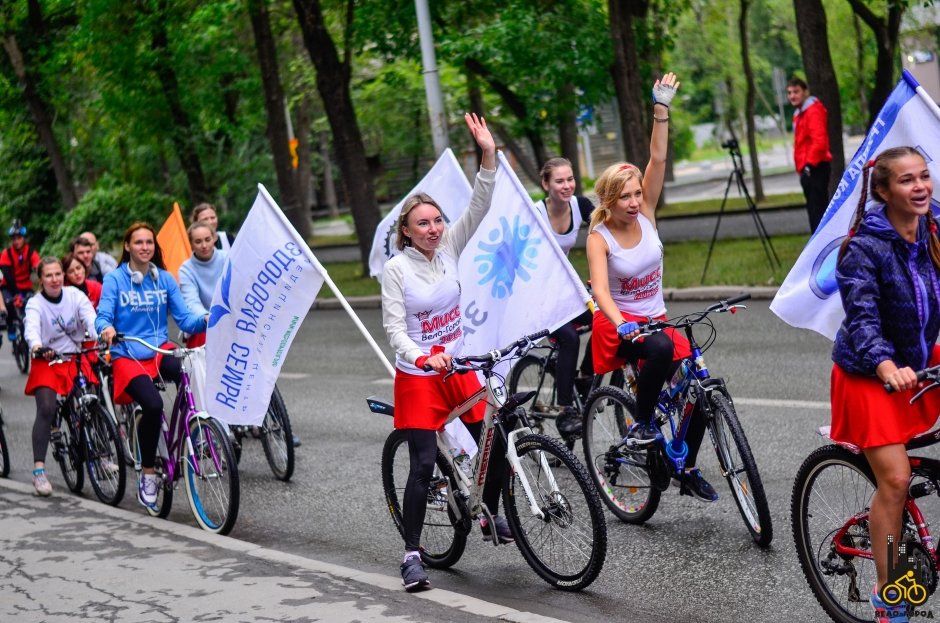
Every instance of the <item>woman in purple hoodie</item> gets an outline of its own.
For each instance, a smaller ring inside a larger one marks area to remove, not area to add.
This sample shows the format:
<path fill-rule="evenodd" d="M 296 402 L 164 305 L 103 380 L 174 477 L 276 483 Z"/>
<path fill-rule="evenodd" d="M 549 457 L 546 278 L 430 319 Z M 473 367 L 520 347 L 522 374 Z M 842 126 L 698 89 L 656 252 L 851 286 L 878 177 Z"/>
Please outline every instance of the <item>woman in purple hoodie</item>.
<path fill-rule="evenodd" d="M 918 384 L 915 371 L 940 362 L 940 349 L 935 344 L 940 331 L 940 241 L 937 236 L 937 224 L 931 209 L 932 182 L 925 158 L 913 147 L 888 148 L 865 167 L 862 191 L 855 218 L 840 251 L 836 277 L 846 315 L 836 337 L 832 356 L 834 363 L 831 381 L 832 439 L 861 448 L 874 473 L 877 487 L 870 506 L 870 536 L 877 577 L 871 596 L 876 621 L 907 621 L 906 602 L 888 607 L 879 593 L 888 579 L 887 543 L 890 535 L 900 544 L 902 513 L 911 475 L 905 442 L 933 426 L 940 411 L 940 392 L 931 393 L 913 405 L 908 404 Z M 871 196 L 881 204 L 865 212 L 870 174 Z M 888 395 L 882 385 L 889 384 L 897 392 Z"/>

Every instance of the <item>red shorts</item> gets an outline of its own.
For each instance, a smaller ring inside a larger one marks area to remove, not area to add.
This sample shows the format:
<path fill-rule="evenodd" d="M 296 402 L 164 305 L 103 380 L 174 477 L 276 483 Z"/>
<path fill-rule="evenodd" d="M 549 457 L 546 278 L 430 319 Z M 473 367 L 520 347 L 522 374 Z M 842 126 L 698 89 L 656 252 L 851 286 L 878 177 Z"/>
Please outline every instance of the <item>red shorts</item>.
<path fill-rule="evenodd" d="M 623 367 L 626 361 L 616 355 L 622 341 L 617 332 L 617 327 L 610 323 L 604 312 L 594 313 L 592 332 L 592 354 L 595 374 L 603 374 Z M 673 361 L 677 361 L 691 356 L 691 349 L 688 340 L 682 333 L 670 328 L 664 331 L 670 338 L 674 345 Z M 637 316 L 621 311 L 621 315 L 625 321 L 640 322 L 648 322 L 648 317 Z M 659 316 L 653 320 L 666 320 L 666 316 Z"/>
<path fill-rule="evenodd" d="M 476 375 L 472 373 L 451 376 L 445 383 L 443 374 L 427 376 L 410 374 L 396 369 L 394 388 L 394 428 L 412 428 L 428 430 L 438 430 L 443 427 L 450 412 L 457 406 L 480 389 L 481 385 Z M 486 401 L 482 400 L 460 418 L 465 422 L 470 423 L 481 421 L 485 417 Z"/>
<path fill-rule="evenodd" d="M 190 336 L 186 341 L 186 348 L 196 348 L 202 346 L 206 344 L 206 332 L 202 332 Z"/>
<path fill-rule="evenodd" d="M 144 375 L 151 379 L 156 378 L 163 355 L 158 352 L 155 357 L 147 360 L 138 360 L 127 357 L 117 357 L 112 360 L 113 393 L 115 404 L 129 404 L 134 400 L 125 393 L 127 386 L 134 378 Z M 165 349 L 171 349 L 177 346 L 171 342 L 167 342 L 161 346 Z"/>
<path fill-rule="evenodd" d="M 77 372 L 77 367 L 74 361 L 52 365 L 44 359 L 32 359 L 31 366 L 25 390 L 25 395 L 34 395 L 37 388 L 44 387 L 52 389 L 59 395 L 69 395 Z M 87 379 L 91 382 L 97 384 L 97 379 L 88 360 L 83 357 L 82 362 L 82 369 Z"/>
<path fill-rule="evenodd" d="M 904 444 L 915 436 L 931 429 L 936 422 L 940 413 L 940 389 L 929 392 L 912 406 L 909 402 L 917 390 L 909 390 L 888 394 L 883 388 L 883 383 L 876 377 L 868 377 L 848 373 L 834 364 L 831 376 L 831 407 L 832 415 L 830 436 L 833 440 L 850 443 L 862 449 L 895 444 Z M 940 346 L 935 345 L 928 366 L 940 364 Z"/>

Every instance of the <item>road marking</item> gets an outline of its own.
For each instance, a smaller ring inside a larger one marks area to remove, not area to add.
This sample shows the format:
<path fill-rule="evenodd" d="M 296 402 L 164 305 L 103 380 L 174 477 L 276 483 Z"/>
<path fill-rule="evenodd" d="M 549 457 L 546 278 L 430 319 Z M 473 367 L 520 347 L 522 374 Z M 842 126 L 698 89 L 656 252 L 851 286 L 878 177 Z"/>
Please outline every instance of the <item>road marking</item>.
<path fill-rule="evenodd" d="M 287 380 L 294 380 L 306 378 L 311 375 L 307 373 L 301 373 L 281 372 L 277 378 L 283 378 Z"/>
<path fill-rule="evenodd" d="M 389 386 L 394 384 L 394 380 L 390 378 L 382 378 L 378 379 L 372 380 L 372 384 Z"/>
<path fill-rule="evenodd" d="M 809 409 L 831 410 L 831 406 L 830 402 L 816 401 L 790 400 L 785 400 L 754 398 L 748 398 L 734 397 L 734 403 L 739 405 L 782 408 Z"/>

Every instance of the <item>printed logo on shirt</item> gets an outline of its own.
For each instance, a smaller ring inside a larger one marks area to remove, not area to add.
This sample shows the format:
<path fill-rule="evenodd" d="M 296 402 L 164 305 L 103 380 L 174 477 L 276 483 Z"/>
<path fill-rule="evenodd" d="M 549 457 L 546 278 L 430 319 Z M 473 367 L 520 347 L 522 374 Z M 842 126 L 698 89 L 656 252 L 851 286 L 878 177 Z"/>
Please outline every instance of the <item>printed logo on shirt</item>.
<path fill-rule="evenodd" d="M 129 291 L 123 291 L 120 293 L 119 304 L 123 307 L 130 307 L 135 310 L 144 308 L 151 311 L 157 305 L 165 305 L 167 302 L 167 290 L 153 290 L 139 291 L 135 290 Z"/>
<path fill-rule="evenodd" d="M 640 277 L 636 277 L 620 278 L 620 294 L 626 296 L 632 296 L 633 300 L 643 300 L 655 296 L 659 291 L 661 280 L 661 265 L 652 272 Z"/>
<path fill-rule="evenodd" d="M 460 306 L 458 305 L 449 311 L 435 316 L 429 320 L 421 320 L 421 327 L 422 334 L 421 339 L 422 342 L 433 342 L 441 344 L 452 342 L 460 338 L 462 335 Z"/>
<path fill-rule="evenodd" d="M 420 321 L 425 321 L 430 317 L 431 311 L 432 310 L 425 310 L 427 311 L 422 311 L 415 314 L 413 315 Z"/>

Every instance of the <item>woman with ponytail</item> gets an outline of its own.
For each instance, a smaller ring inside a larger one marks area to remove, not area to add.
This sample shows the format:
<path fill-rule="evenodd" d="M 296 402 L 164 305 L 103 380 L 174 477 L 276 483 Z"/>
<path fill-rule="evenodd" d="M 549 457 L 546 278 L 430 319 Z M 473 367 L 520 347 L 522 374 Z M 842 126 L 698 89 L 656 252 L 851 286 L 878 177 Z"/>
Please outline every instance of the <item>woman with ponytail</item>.
<path fill-rule="evenodd" d="M 912 406 L 909 402 L 917 386 L 916 371 L 940 362 L 940 348 L 935 344 L 940 333 L 940 247 L 935 219 L 931 209 L 932 181 L 924 156 L 911 146 L 887 149 L 865 167 L 862 192 L 853 222 L 841 250 L 835 274 L 846 315 L 836 336 L 832 356 L 834 363 L 831 379 L 832 439 L 861 448 L 876 478 L 876 491 L 871 501 L 869 527 L 877 580 L 870 598 L 877 622 L 908 622 L 906 602 L 887 607 L 880 591 L 889 579 L 887 549 L 889 535 L 900 544 L 903 505 L 907 496 L 911 474 L 905 443 L 933 426 L 940 412 L 940 392 L 929 393 Z M 870 196 L 879 203 L 865 212 L 870 178 Z M 897 391 L 889 396 L 882 386 L 887 383 Z"/>
<path fill-rule="evenodd" d="M 666 309 L 662 291 L 663 248 L 656 229 L 655 210 L 662 192 L 665 175 L 670 104 L 679 84 L 674 74 L 668 73 L 653 86 L 653 118 L 649 161 L 643 174 L 634 164 L 622 163 L 609 166 L 595 182 L 595 190 L 601 205 L 592 213 L 587 242 L 587 252 L 593 296 L 600 310 L 593 318 L 592 350 L 595 373 L 602 374 L 623 366 L 626 361 L 643 361 L 637 380 L 636 425 L 629 431 L 632 436 L 644 442 L 654 439 L 659 431 L 652 421 L 654 408 L 663 383 L 676 371 L 680 361 L 691 355 L 688 341 L 682 334 L 671 330 L 655 334 L 635 343 L 631 340 L 639 335 L 637 322 L 665 318 Z M 704 419 L 698 414 L 693 417 L 686 439 L 688 447 L 685 472 L 679 475 L 681 493 L 709 501 L 718 500 L 718 494 L 694 465 L 705 431 Z"/>

